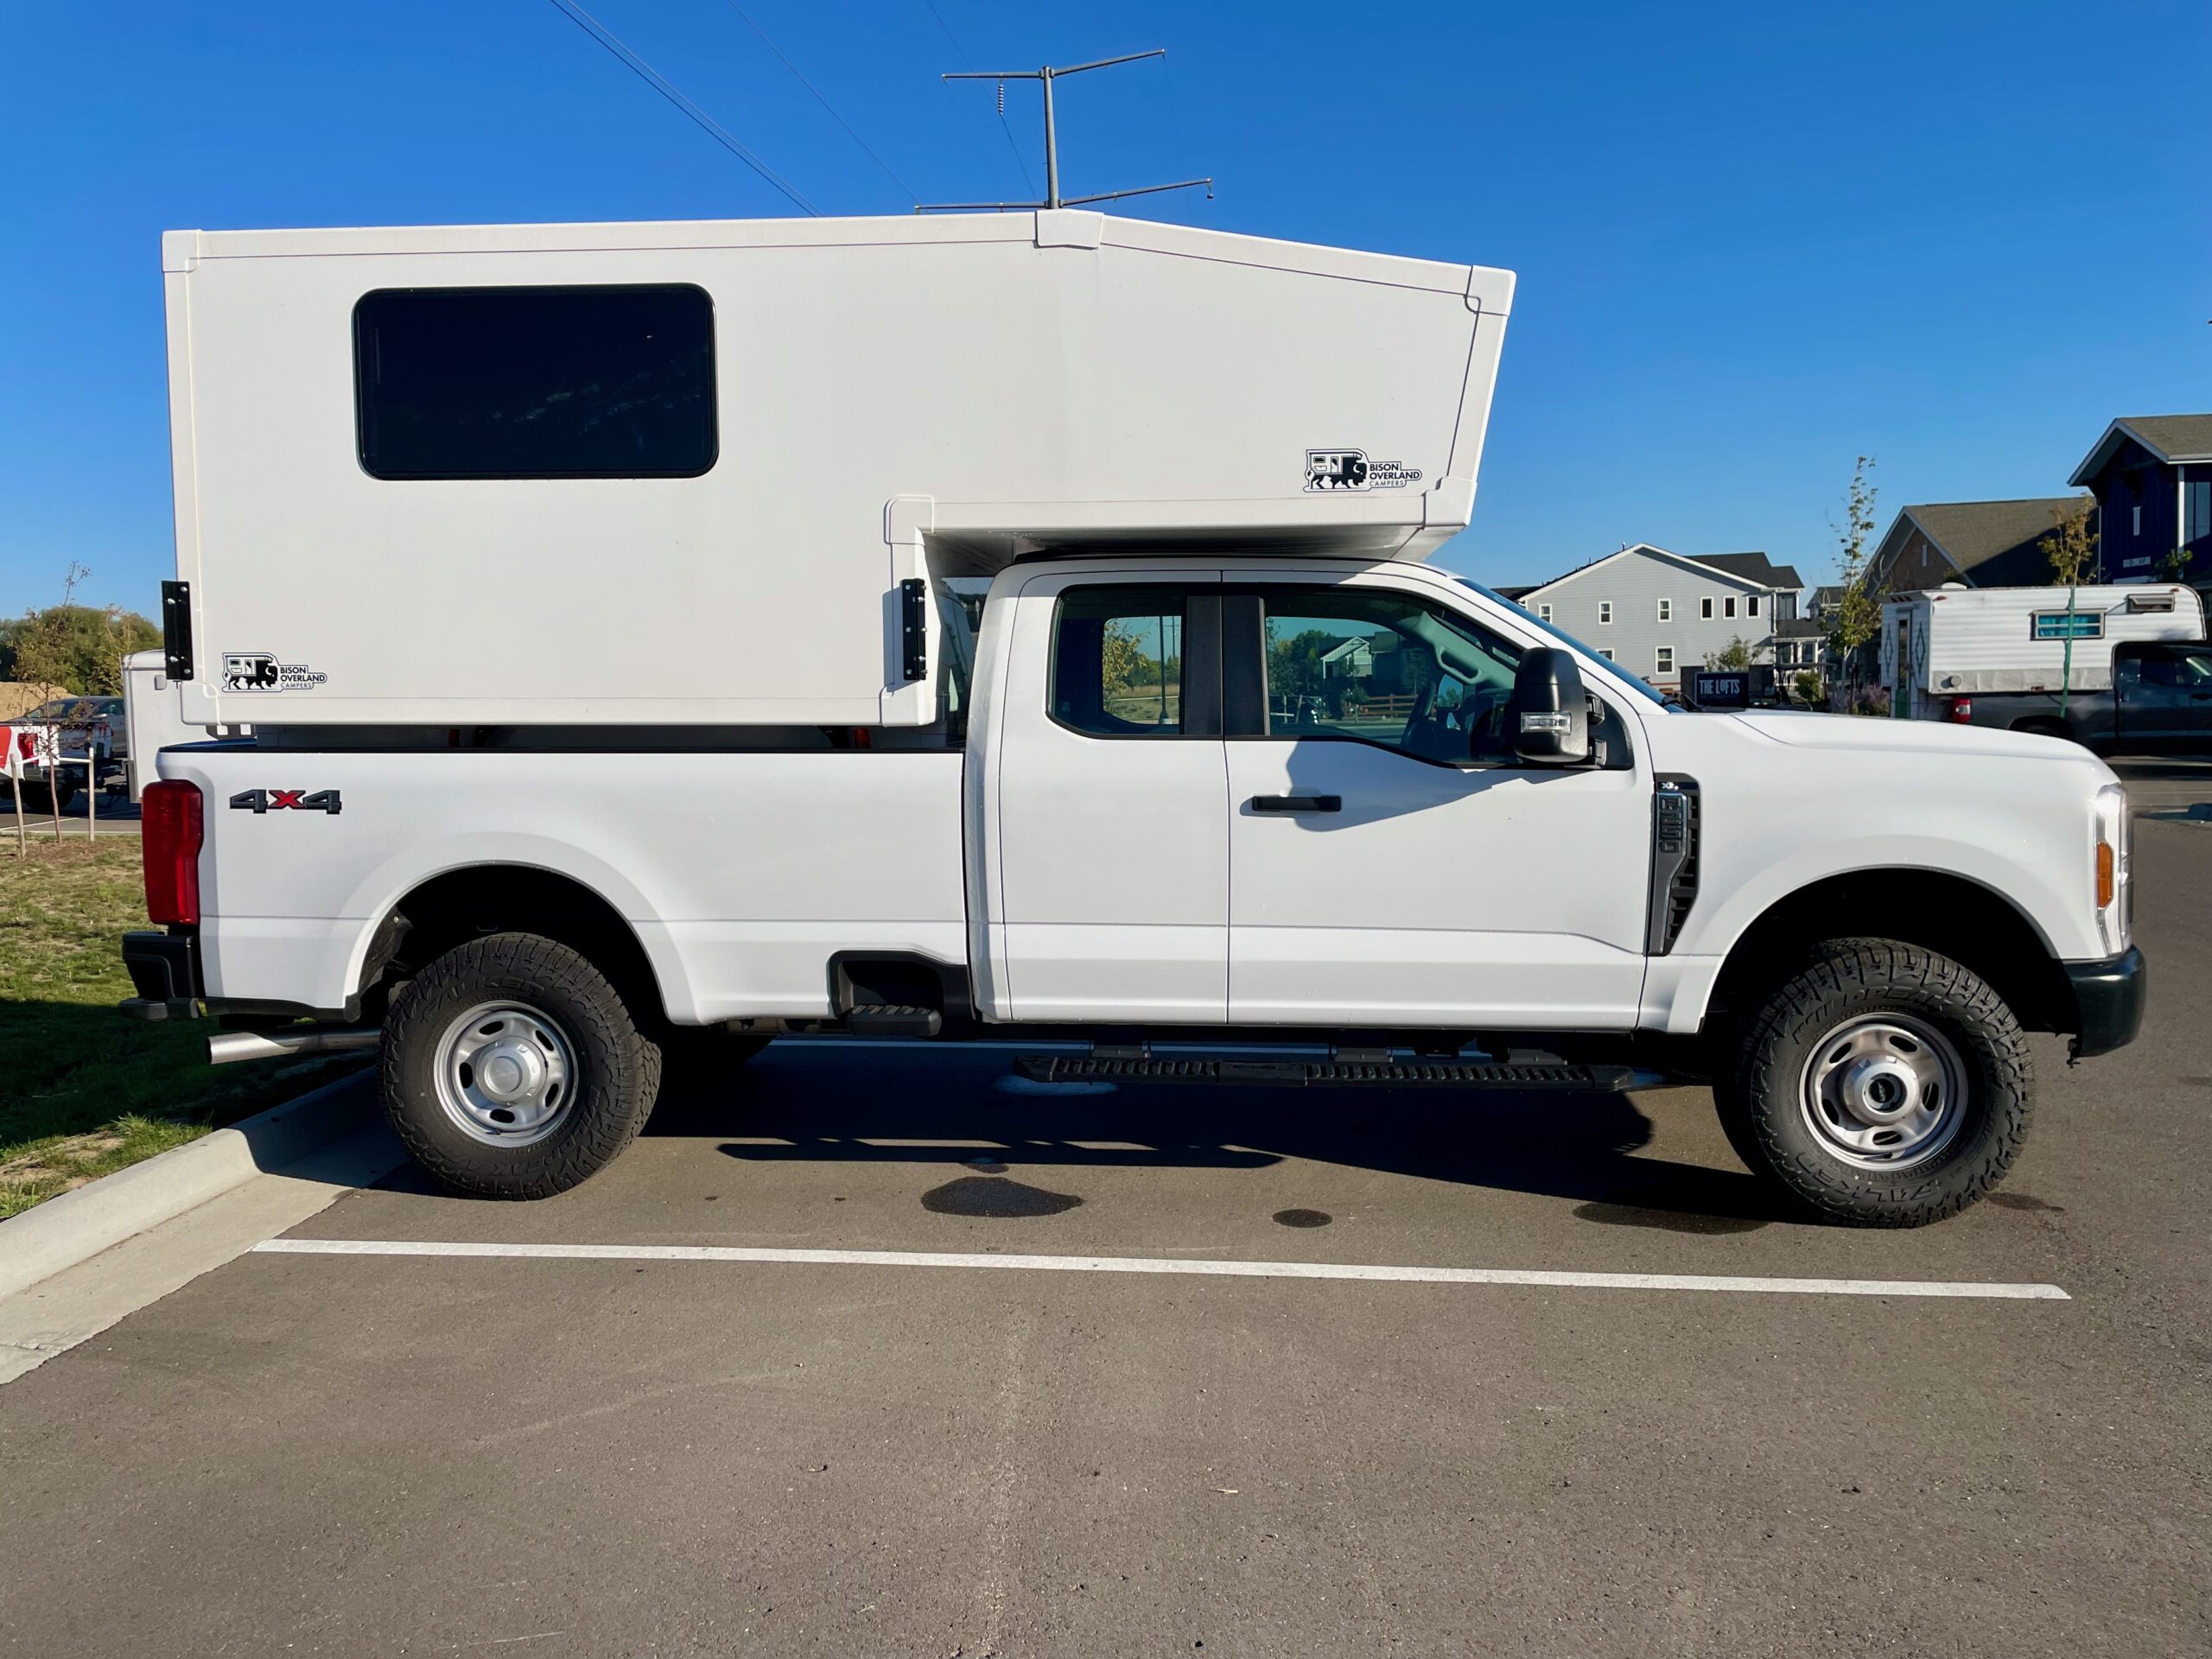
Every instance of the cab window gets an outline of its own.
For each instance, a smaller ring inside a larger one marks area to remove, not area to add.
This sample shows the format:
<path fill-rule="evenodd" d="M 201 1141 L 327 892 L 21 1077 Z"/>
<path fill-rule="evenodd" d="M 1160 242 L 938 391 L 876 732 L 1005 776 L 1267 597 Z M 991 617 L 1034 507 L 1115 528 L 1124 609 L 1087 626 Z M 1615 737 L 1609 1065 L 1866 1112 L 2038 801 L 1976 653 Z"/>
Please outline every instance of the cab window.
<path fill-rule="evenodd" d="M 1055 721 L 1084 734 L 1104 737 L 1179 736 L 1185 734 L 1185 670 L 1189 591 L 1166 587 L 1080 588 L 1062 595 L 1056 610 L 1050 684 L 1050 709 Z"/>
<path fill-rule="evenodd" d="M 1281 586 L 1257 590 L 1262 613 L 1266 736 L 1298 739 L 1338 739 L 1366 742 L 1447 765 L 1512 760 L 1503 717 L 1522 653 L 1520 647 L 1413 594 L 1372 588 Z"/>

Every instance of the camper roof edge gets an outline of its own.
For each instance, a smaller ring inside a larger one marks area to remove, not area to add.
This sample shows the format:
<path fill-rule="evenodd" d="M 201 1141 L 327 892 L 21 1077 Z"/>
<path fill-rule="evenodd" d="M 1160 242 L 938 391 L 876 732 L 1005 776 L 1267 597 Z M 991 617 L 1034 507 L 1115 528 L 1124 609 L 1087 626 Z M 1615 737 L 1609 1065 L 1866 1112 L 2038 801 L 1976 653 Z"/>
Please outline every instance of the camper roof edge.
<path fill-rule="evenodd" d="M 873 216 L 811 219 L 741 219 L 208 231 L 177 230 L 163 233 L 164 270 L 188 269 L 201 260 L 407 253 L 568 251 L 689 248 L 760 248 L 1011 242 L 1084 250 L 1088 240 L 1070 238 L 1062 210 L 969 215 Z M 1462 296 L 1484 315 L 1510 315 L 1515 273 L 1495 268 L 1332 247 L 1101 214 L 1098 245 L 1287 270 L 1314 276 Z"/>

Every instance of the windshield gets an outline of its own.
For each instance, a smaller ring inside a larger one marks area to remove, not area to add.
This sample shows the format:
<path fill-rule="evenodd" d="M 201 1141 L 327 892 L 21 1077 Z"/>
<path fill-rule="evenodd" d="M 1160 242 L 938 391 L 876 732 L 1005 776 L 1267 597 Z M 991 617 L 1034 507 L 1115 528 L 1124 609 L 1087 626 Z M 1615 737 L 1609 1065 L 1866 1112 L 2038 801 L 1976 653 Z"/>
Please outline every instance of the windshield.
<path fill-rule="evenodd" d="M 1528 623 L 1588 660 L 1606 661 L 1606 664 L 1628 687 L 1662 709 L 1671 708 L 1663 696 L 1648 683 L 1599 656 L 1599 652 L 1521 606 L 1470 578 L 1459 577 L 1460 583 L 1500 604 L 1519 612 Z"/>

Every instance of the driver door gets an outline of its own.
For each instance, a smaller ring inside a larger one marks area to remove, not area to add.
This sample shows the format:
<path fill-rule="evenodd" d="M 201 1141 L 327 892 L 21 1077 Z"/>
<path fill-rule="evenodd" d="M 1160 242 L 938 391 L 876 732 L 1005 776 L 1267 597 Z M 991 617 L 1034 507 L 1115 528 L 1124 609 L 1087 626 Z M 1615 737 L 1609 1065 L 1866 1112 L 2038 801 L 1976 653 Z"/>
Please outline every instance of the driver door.
<path fill-rule="evenodd" d="M 1615 753 L 1608 768 L 1541 769 L 1520 762 L 1505 738 L 1503 714 L 1522 648 L 1431 594 L 1365 573 L 1331 582 L 1291 580 L 1224 590 L 1224 719 L 1230 804 L 1229 1005 L 1231 1020 L 1315 1025 L 1632 1029 L 1643 980 L 1652 780 L 1640 756 Z"/>

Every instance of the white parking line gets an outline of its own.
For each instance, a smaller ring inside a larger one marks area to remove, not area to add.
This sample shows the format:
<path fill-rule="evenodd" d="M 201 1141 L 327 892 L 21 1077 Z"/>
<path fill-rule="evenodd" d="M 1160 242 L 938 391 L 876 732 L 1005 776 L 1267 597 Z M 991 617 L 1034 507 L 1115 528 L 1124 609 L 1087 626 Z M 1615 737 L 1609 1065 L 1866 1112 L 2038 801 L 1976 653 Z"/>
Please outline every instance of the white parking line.
<path fill-rule="evenodd" d="M 1771 1293 L 1828 1295 L 2066 1300 L 2069 1294 L 2051 1284 L 1674 1274 L 1250 1261 L 667 1245 L 498 1243 L 469 1242 L 355 1240 L 278 1237 L 255 1246 L 262 1253 L 333 1255 L 823 1265 L 1135 1274 L 1639 1290 Z"/>

